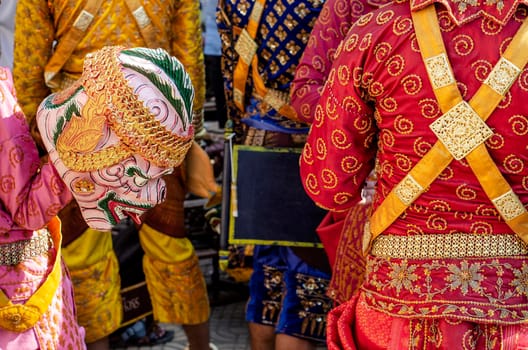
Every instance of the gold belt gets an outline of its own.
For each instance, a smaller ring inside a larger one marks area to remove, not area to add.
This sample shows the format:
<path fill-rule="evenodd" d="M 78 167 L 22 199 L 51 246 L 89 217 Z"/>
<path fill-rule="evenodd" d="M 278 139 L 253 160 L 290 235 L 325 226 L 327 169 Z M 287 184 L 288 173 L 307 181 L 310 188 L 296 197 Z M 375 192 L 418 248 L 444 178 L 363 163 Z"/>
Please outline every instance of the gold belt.
<path fill-rule="evenodd" d="M 56 250 L 52 269 L 44 281 L 30 297 L 25 303 L 21 304 L 20 303 L 14 304 L 2 290 L 0 290 L 0 329 L 6 329 L 15 332 L 23 332 L 33 327 L 41 319 L 43 314 L 48 310 L 56 293 L 58 287 L 62 280 L 60 220 L 55 217 L 47 224 L 47 229 L 39 230 L 39 236 L 46 236 L 50 242 L 49 244 L 54 246 Z"/>
<path fill-rule="evenodd" d="M 528 252 L 528 247 L 518 236 L 511 234 L 479 234 L 456 233 L 452 234 L 432 234 L 404 236 L 385 234 L 378 236 L 373 243 L 371 254 L 378 257 L 387 258 L 418 259 L 445 258 L 488 257 L 526 255 Z"/>
<path fill-rule="evenodd" d="M 29 240 L 23 240 L 10 243 L 0 244 L 0 266 L 14 266 L 24 261 L 43 254 L 51 248 L 52 244 L 50 235 L 47 229 L 37 230 L 37 235 Z"/>

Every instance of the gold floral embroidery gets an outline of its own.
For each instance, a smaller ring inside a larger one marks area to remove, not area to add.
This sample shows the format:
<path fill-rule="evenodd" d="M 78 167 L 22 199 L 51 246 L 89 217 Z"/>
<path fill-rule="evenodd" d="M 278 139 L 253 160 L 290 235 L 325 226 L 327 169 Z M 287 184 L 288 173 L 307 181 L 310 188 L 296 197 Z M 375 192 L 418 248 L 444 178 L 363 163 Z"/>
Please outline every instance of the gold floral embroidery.
<path fill-rule="evenodd" d="M 477 6 L 478 4 L 478 0 L 453 0 L 454 3 L 458 3 L 458 9 L 460 13 L 464 13 L 468 6 Z"/>
<path fill-rule="evenodd" d="M 449 264 L 447 268 L 452 273 L 446 277 L 446 281 L 450 283 L 451 290 L 460 289 L 463 295 L 467 295 L 469 287 L 475 292 L 479 292 L 481 288 L 480 284 L 484 279 L 482 274 L 478 273 L 480 266 L 478 263 L 470 265 L 467 261 L 462 261 L 459 266 L 453 264 Z"/>
<path fill-rule="evenodd" d="M 411 292 L 412 292 L 414 283 L 418 280 L 418 276 L 414 273 L 416 270 L 416 266 L 408 266 L 407 262 L 404 261 L 400 264 L 391 264 L 392 271 L 388 274 L 391 279 L 390 282 L 390 286 L 396 289 L 396 292 L 399 294 L 402 288 Z"/>
<path fill-rule="evenodd" d="M 528 320 L 528 304 L 526 300 L 528 289 L 528 267 L 523 256 L 504 258 L 474 259 L 436 259 L 428 261 L 391 258 L 387 259 L 368 256 L 366 267 L 366 277 L 362 288 L 368 304 L 378 310 L 399 317 L 439 318 L 444 317 L 481 322 L 522 323 Z"/>
<path fill-rule="evenodd" d="M 524 264 L 523 264 L 520 270 L 515 270 L 514 272 L 515 278 L 512 280 L 511 285 L 515 287 L 517 292 L 518 293 L 524 295 L 528 295 L 528 265 Z"/>

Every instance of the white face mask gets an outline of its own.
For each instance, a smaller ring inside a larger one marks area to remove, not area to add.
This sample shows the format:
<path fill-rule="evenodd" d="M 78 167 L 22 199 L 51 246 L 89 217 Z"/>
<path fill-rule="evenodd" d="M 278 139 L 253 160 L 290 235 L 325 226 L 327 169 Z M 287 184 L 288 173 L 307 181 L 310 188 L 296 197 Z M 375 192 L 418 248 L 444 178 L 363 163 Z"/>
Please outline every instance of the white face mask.
<path fill-rule="evenodd" d="M 179 154 L 165 163 L 159 159 L 158 154 L 140 144 L 162 139 L 155 137 L 160 131 L 164 139 L 169 138 L 174 144 L 171 149 L 181 148 L 181 161 L 192 143 L 193 133 L 190 111 L 182 110 L 181 105 L 186 103 L 177 88 L 169 99 L 146 76 L 131 68 L 120 67 L 119 79 L 124 79 L 128 92 L 105 90 L 105 78 L 95 93 L 87 87 L 89 83 L 78 81 L 69 88 L 45 99 L 39 107 L 37 117 L 39 129 L 51 161 L 79 204 L 84 219 L 91 228 L 106 231 L 126 217 L 130 217 L 139 225 L 141 215 L 164 200 L 166 188 L 163 176 L 172 172 L 174 167 L 179 165 Z M 118 122 L 121 114 L 111 109 L 123 102 L 120 98 L 125 100 L 142 101 L 136 109 L 144 114 L 139 114 L 141 121 L 136 122 L 134 113 L 128 115 L 134 122 Z M 128 66 L 138 65 L 156 73 L 156 82 L 170 79 L 151 62 L 137 57 L 120 57 L 121 64 L 124 60 Z M 165 83 L 162 88 L 171 87 Z M 125 130 L 131 130 L 129 137 Z M 153 137 L 151 130 L 157 130 Z"/>

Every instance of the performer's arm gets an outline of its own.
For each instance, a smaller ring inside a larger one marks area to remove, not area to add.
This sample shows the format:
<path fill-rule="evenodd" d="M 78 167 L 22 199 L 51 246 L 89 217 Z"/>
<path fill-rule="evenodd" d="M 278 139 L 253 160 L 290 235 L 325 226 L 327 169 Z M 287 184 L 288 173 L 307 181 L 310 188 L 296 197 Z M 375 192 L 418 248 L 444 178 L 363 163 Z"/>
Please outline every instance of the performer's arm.
<path fill-rule="evenodd" d="M 22 108 L 30 126 L 35 117 L 38 106 L 43 99 L 50 94 L 49 88 L 45 85 L 44 74 L 44 68 L 51 56 L 55 30 L 52 15 L 47 1 L 37 0 L 18 0 L 17 10 L 15 20 L 15 36 L 14 61 L 13 74 L 18 98 L 18 102 Z"/>
<path fill-rule="evenodd" d="M 376 129 L 372 108 L 360 97 L 366 95 L 362 89 L 351 82 L 345 83 L 342 79 L 352 79 L 351 75 L 342 74 L 358 62 L 350 62 L 349 58 L 340 59 L 339 54 L 333 65 L 319 101 L 315 107 L 314 119 L 300 162 L 301 179 L 308 195 L 321 207 L 333 210 L 344 210 L 356 204 L 360 199 L 361 189 L 374 164 L 374 159 L 376 152 L 376 141 L 375 137 Z"/>
<path fill-rule="evenodd" d="M 328 76 L 338 45 L 348 32 L 350 28 L 362 15 L 371 11 L 377 7 L 362 1 L 362 6 L 358 6 L 357 1 L 345 0 L 328 0 L 324 5 L 311 33 L 309 40 L 302 57 L 296 70 L 291 90 L 291 103 L 296 112 L 299 120 L 309 123 L 313 121 L 315 105 L 320 97 L 322 89 Z"/>
<path fill-rule="evenodd" d="M 3 99 L 0 109 L 0 160 L 0 202 L 4 205 L 4 210 L 10 214 L 14 226 L 31 230 L 40 229 L 66 205 L 72 198 L 71 194 L 68 190 L 53 166 L 46 164 L 39 168 L 40 162 L 36 146 L 30 134 L 24 115 L 16 101 L 9 73 L 6 69 L 0 68 L 0 92 Z"/>

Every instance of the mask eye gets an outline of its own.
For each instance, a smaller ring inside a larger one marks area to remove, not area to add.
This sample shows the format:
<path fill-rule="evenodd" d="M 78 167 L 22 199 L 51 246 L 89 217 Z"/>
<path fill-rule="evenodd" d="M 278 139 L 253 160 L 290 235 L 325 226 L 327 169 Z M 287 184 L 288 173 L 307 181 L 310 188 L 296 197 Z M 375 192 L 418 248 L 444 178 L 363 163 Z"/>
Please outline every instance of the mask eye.
<path fill-rule="evenodd" d="M 172 173 L 173 169 L 169 168 L 153 176 L 150 176 L 146 174 L 143 170 L 138 167 L 131 167 L 126 169 L 126 172 L 127 176 L 132 177 L 133 181 L 136 186 L 141 187 L 145 186 L 150 180 L 156 179 L 161 177 Z"/>
<path fill-rule="evenodd" d="M 125 170 L 125 172 L 127 176 L 132 178 L 135 185 L 139 187 L 142 187 L 146 185 L 150 179 L 150 178 L 143 170 L 138 167 L 130 167 Z"/>
<path fill-rule="evenodd" d="M 133 180 L 135 185 L 139 187 L 142 187 L 146 185 L 149 180 L 149 179 L 144 177 L 138 176 L 134 176 Z"/>

